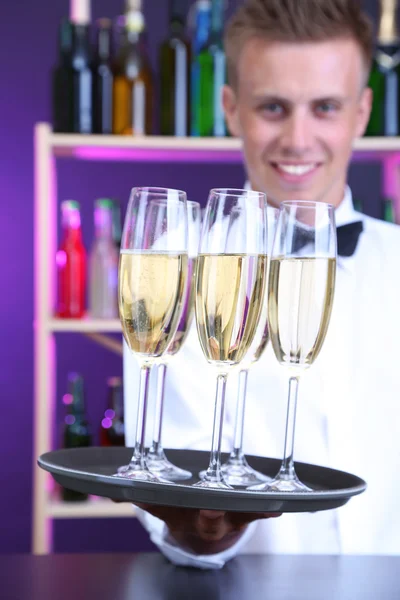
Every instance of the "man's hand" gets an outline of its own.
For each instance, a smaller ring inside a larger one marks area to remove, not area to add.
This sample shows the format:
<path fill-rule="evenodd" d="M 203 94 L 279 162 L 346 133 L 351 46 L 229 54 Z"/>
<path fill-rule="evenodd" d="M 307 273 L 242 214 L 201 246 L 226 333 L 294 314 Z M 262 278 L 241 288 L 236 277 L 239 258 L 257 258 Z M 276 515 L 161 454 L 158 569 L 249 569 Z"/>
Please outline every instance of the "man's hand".
<path fill-rule="evenodd" d="M 197 554 L 214 554 L 225 550 L 232 546 L 241 536 L 248 524 L 255 520 L 278 517 L 282 513 L 245 513 L 179 508 L 142 504 L 135 505 L 164 521 L 168 527 L 171 535 L 182 548 Z"/>

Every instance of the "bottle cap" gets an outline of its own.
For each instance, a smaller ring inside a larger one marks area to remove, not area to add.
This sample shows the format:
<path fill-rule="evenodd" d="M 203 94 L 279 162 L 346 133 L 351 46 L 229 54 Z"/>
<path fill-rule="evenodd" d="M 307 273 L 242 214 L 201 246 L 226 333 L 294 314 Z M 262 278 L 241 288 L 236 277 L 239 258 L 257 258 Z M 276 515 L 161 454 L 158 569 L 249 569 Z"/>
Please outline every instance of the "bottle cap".
<path fill-rule="evenodd" d="M 112 210 L 114 205 L 112 200 L 107 198 L 100 198 L 95 201 L 95 207 L 102 208 L 106 208 Z"/>
<path fill-rule="evenodd" d="M 72 22 L 77 25 L 88 25 L 90 22 L 90 0 L 70 0 L 70 17 Z"/>
<path fill-rule="evenodd" d="M 133 11 L 141 11 L 142 9 L 142 0 L 125 0 L 125 8 L 126 12 Z"/>
<path fill-rule="evenodd" d="M 122 385 L 122 378 L 117 376 L 112 376 L 107 379 L 107 385 L 112 388 L 119 387 Z"/>
<path fill-rule="evenodd" d="M 62 202 L 61 203 L 61 209 L 64 210 L 80 210 L 80 205 L 77 201 L 73 200 L 66 200 Z"/>
<path fill-rule="evenodd" d="M 98 29 L 111 29 L 112 27 L 112 23 L 111 19 L 103 17 L 96 20 L 96 25 Z"/>
<path fill-rule="evenodd" d="M 143 14 L 139 11 L 135 10 L 131 10 L 126 13 L 125 22 L 125 26 L 128 31 L 140 33 L 144 30 L 145 23 Z"/>

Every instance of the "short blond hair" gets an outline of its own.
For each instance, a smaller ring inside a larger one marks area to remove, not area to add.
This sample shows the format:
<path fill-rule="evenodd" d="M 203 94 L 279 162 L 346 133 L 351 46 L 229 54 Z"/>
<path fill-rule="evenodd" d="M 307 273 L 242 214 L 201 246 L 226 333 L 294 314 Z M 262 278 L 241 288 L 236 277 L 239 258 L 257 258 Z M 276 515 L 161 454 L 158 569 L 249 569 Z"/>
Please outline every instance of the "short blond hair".
<path fill-rule="evenodd" d="M 250 39 L 255 38 L 273 41 L 292 42 L 298 42 L 323 41 L 328 39 L 345 38 L 353 39 L 359 44 L 367 74 L 370 70 L 373 54 L 374 42 L 372 21 L 362 9 L 360 0 L 245 0 L 230 19 L 225 30 L 224 41 L 227 60 L 228 82 L 234 88 L 237 84 L 237 63 L 244 45 Z"/>

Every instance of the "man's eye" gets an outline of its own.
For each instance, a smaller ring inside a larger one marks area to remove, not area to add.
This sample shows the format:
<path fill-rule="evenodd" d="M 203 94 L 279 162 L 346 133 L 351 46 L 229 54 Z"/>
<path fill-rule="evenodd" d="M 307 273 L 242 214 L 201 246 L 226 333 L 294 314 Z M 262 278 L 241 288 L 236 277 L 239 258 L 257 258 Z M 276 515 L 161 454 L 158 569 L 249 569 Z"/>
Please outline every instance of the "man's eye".
<path fill-rule="evenodd" d="M 270 114 L 276 116 L 283 114 L 284 110 L 282 106 L 277 103 L 267 103 L 269 104 L 264 104 L 261 108 L 262 112 Z"/>
<path fill-rule="evenodd" d="M 328 114 L 336 112 L 338 110 L 338 106 L 333 103 L 326 102 L 320 104 L 316 107 L 317 111 L 318 112 L 324 114 Z"/>

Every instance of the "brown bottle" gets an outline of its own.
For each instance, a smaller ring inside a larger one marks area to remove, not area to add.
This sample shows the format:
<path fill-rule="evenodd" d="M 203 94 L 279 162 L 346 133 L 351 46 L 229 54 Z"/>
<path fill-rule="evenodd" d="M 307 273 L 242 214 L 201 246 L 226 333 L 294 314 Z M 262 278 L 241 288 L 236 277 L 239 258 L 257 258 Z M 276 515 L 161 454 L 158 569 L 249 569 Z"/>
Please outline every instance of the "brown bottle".
<path fill-rule="evenodd" d="M 143 34 L 145 26 L 142 10 L 142 0 L 127 0 L 127 4 L 121 37 L 121 42 L 114 66 L 113 105 L 113 134 L 136 135 L 151 134 L 153 127 L 153 108 L 152 104 L 153 92 L 153 77 L 143 41 Z"/>

